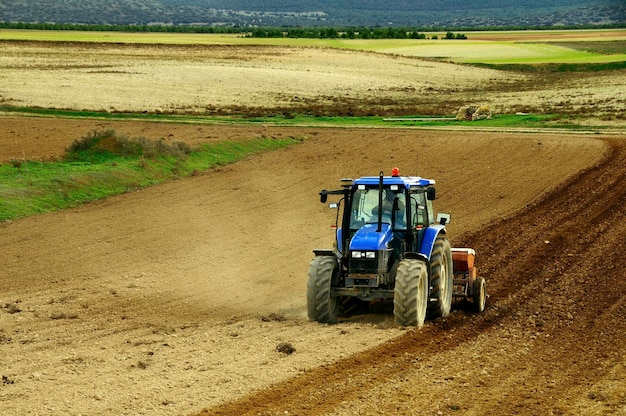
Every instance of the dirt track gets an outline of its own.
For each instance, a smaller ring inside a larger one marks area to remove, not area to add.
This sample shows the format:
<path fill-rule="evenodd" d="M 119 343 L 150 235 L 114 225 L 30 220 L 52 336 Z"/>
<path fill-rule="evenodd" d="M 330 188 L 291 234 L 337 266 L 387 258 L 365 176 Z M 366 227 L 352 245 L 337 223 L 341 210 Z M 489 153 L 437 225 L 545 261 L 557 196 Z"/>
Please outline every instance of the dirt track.
<path fill-rule="evenodd" d="M 458 133 L 406 130 L 277 129 L 107 123 L 99 126 L 134 135 L 211 140 L 216 137 L 298 134 L 306 142 L 287 150 L 261 155 L 203 175 L 94 203 L 82 208 L 0 224 L 0 346 L 2 354 L 0 408 L 8 414 L 185 414 L 207 409 L 204 414 L 489 414 L 626 414 L 624 242 L 625 235 L 626 147 L 623 139 L 571 136 Z M 454 244 L 474 246 L 491 295 L 486 313 L 476 316 L 458 309 L 446 320 L 434 322 L 417 331 L 394 328 L 391 313 L 359 316 L 330 327 L 305 321 L 305 275 L 312 248 L 330 246 L 332 213 L 317 201 L 318 189 L 332 187 L 340 177 L 375 173 L 399 165 L 404 173 L 437 178 L 440 198 L 436 207 L 453 213 L 450 229 Z M 18 132 L 27 124 L 32 132 L 18 141 L 27 150 L 39 136 L 53 147 L 37 146 L 45 158 L 94 128 L 84 122 L 2 118 Z M 297 350 L 289 356 L 276 351 L 277 344 L 288 342 Z M 522 213 L 501 221 L 527 205 Z"/>
<path fill-rule="evenodd" d="M 421 331 L 412 331 L 390 342 L 310 372 L 234 403 L 206 411 L 202 414 L 331 414 L 469 414 L 473 415 L 606 414 L 626 414 L 626 345 L 624 341 L 626 304 L 623 248 L 626 231 L 623 208 L 626 201 L 626 153 L 623 141 L 612 141 L 612 154 L 601 166 L 583 173 L 543 201 L 506 221 L 483 227 L 465 238 L 464 243 L 487 255 L 481 259 L 482 272 L 490 279 L 490 307 L 486 314 L 474 316 L 458 313 Z"/>

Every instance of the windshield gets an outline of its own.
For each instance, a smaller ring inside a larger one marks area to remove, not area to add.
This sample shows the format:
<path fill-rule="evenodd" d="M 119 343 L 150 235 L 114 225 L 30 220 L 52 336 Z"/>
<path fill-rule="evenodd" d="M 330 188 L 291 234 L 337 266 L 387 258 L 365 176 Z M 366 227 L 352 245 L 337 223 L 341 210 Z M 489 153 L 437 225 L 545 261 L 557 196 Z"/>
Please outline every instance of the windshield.
<path fill-rule="evenodd" d="M 352 201 L 350 223 L 350 229 L 355 230 L 360 228 L 367 223 L 377 223 L 378 219 L 379 191 L 379 187 L 369 188 L 363 187 L 355 191 Z M 392 224 L 394 201 L 397 201 L 396 205 L 394 229 L 406 229 L 406 222 L 405 195 L 401 189 L 393 190 L 386 187 L 383 191 L 382 218 L 383 223 Z"/>

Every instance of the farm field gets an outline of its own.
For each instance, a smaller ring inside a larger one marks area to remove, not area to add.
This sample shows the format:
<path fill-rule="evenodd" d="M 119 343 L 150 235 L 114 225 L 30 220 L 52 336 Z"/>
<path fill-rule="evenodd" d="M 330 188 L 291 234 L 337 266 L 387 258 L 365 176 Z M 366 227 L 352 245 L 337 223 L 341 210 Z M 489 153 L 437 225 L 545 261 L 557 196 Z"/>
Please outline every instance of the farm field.
<path fill-rule="evenodd" d="M 619 91 L 626 89 L 626 75 L 623 69 L 587 72 L 541 72 L 535 73 L 474 67 L 401 55 L 392 55 L 351 50 L 271 46 L 195 45 L 166 45 L 5 41 L 0 59 L 0 103 L 11 106 L 85 110 L 109 112 L 166 113 L 209 115 L 287 115 L 295 113 L 319 115 L 454 115 L 462 105 L 488 105 L 495 114 L 536 113 L 561 115 L 560 121 L 595 126 L 623 126 L 626 98 Z"/>
<path fill-rule="evenodd" d="M 413 40 L 409 39 L 343 39 L 251 38 L 239 35 L 215 34 L 135 33 L 20 30 L 0 30 L 0 40 L 110 43 L 191 45 L 266 46 L 330 48 L 367 51 L 425 58 L 438 58 L 453 62 L 476 63 L 575 63 L 616 62 L 626 60 L 626 29 L 608 29 L 604 30 L 573 30 L 478 32 L 467 32 L 468 40 L 444 40 L 445 32 L 424 33 L 429 39 Z M 554 43 L 575 43 L 598 42 L 608 42 L 621 46 L 611 54 L 580 51 L 575 48 L 564 48 Z M 430 39 L 433 35 L 439 39 Z"/>
<path fill-rule="evenodd" d="M 2 354 L 0 408 L 8 414 L 97 414 L 348 415 L 381 414 L 451 415 L 626 414 L 626 314 L 623 243 L 626 232 L 626 140 L 623 129 L 624 98 L 615 92 L 624 80 L 623 71 L 569 74 L 540 82 L 531 75 L 362 52 L 267 46 L 57 44 L 6 41 L 0 59 L 0 92 L 2 104 L 90 110 L 204 113 L 360 108 L 435 114 L 453 113 L 459 103 L 486 102 L 499 111 L 521 111 L 525 108 L 560 109 L 573 119 L 582 115 L 582 123 L 612 125 L 612 133 L 562 133 L 392 128 L 301 126 L 280 127 L 269 123 L 238 125 L 31 117 L 12 111 L 0 114 L 0 164 L 16 157 L 44 160 L 60 156 L 70 143 L 94 130 L 111 129 L 126 135 L 198 143 L 254 137 L 302 137 L 303 143 L 183 179 L 64 211 L 0 223 L 0 350 Z M 332 246 L 334 212 L 318 202 L 319 189 L 335 187 L 339 178 L 387 171 L 398 165 L 403 173 L 435 178 L 438 190 L 437 209 L 453 214 L 449 229 L 453 245 L 475 247 L 479 272 L 488 279 L 488 310 L 476 316 L 459 304 L 448 318 L 429 323 L 419 330 L 395 327 L 390 309 L 345 319 L 333 326 L 307 322 L 305 300 L 306 274 L 313 249 Z M 296 349 L 290 355 L 276 350 L 285 343 Z"/>
<path fill-rule="evenodd" d="M 384 53 L 396 53 L 405 56 L 414 56 L 424 58 L 437 58 L 459 63 L 518 64 L 571 63 L 602 63 L 622 61 L 626 60 L 626 53 L 621 53 L 606 55 L 582 51 L 563 46 L 559 43 L 554 42 L 548 43 L 476 41 L 466 41 L 456 40 L 444 42 L 440 40 L 417 44 L 416 42 L 395 48 L 384 49 Z M 626 41 L 624 47 L 626 51 Z"/>

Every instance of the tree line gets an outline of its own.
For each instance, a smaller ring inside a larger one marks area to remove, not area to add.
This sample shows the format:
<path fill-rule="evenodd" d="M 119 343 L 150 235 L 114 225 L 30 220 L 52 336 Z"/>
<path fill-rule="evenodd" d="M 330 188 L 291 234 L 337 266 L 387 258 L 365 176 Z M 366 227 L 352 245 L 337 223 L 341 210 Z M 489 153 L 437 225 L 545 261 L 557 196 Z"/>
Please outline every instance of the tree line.
<path fill-rule="evenodd" d="M 252 29 L 241 27 L 209 26 L 165 25 L 122 25 L 55 23 L 24 23 L 0 22 L 0 29 L 19 29 L 73 31 L 99 31 L 132 32 L 193 33 L 240 34 L 245 37 L 266 38 L 306 38 L 329 39 L 341 38 L 354 39 L 424 39 L 428 37 L 419 29 L 395 28 L 391 27 L 383 28 L 370 28 L 366 27 L 356 28 L 281 28 L 261 27 Z M 468 39 L 464 34 L 447 31 L 443 39 Z M 445 29 L 437 30 L 432 31 L 445 31 Z"/>
<path fill-rule="evenodd" d="M 259 27 L 254 28 L 238 26 L 160 25 L 134 25 L 100 24 L 52 23 L 0 22 L 0 29 L 15 29 L 77 31 L 150 32 L 165 33 L 196 33 L 219 34 L 239 34 L 243 36 L 261 38 L 292 38 L 343 39 L 424 39 L 428 37 L 422 32 L 445 32 L 441 39 L 468 39 L 464 33 L 454 32 L 444 27 L 401 28 L 389 27 Z M 523 30 L 545 30 L 554 29 L 553 27 L 537 26 L 527 26 L 489 27 L 468 27 L 459 29 L 468 32 L 484 30 L 488 31 Z M 625 28 L 626 24 L 607 24 L 605 25 L 579 25 L 558 27 L 563 30 L 572 29 Z M 431 39 L 438 36 L 432 35 Z"/>
<path fill-rule="evenodd" d="M 66 23 L 37 23 L 15 22 L 0 22 L 0 29 L 18 29 L 41 30 L 78 31 L 94 31 L 131 32 L 146 32 L 177 33 L 242 33 L 246 30 L 240 27 L 222 26 L 203 26 L 181 25 L 132 25 L 110 24 L 88 24 Z"/>
<path fill-rule="evenodd" d="M 256 28 L 251 31 L 248 36 L 258 38 L 289 38 L 344 39 L 426 39 L 427 35 L 416 29 L 396 28 L 369 28 L 365 27 L 359 28 L 345 28 L 343 29 L 330 27 L 328 28 Z M 466 35 L 447 31 L 443 39 L 467 39 Z M 436 39 L 437 35 L 430 37 Z"/>

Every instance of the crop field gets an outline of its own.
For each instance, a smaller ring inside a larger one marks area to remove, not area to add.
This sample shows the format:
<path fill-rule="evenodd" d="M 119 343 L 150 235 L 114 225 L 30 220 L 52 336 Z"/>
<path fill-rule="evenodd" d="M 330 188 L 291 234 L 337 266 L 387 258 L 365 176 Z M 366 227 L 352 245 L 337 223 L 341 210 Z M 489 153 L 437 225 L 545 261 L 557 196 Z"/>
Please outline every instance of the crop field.
<path fill-rule="evenodd" d="M 626 43 L 621 43 L 621 53 L 610 54 L 600 54 L 552 43 L 506 42 L 467 41 L 453 40 L 445 42 L 442 46 L 442 41 L 432 41 L 426 44 L 412 45 L 395 48 L 384 49 L 385 52 L 391 52 L 403 55 L 427 58 L 440 58 L 462 63 L 523 64 L 568 63 L 598 63 L 622 61 L 626 61 Z"/>
<path fill-rule="evenodd" d="M 188 113 L 204 115 L 289 116 L 294 114 L 362 116 L 451 115 L 462 105 L 487 105 L 497 114 L 536 113 L 560 115 L 576 123 L 614 125 L 623 122 L 626 99 L 619 91 L 626 89 L 626 76 L 623 70 L 581 71 L 568 69 L 542 70 L 541 64 L 556 62 L 603 65 L 610 61 L 624 62 L 623 50 L 614 47 L 609 54 L 594 48 L 577 48 L 546 42 L 553 38 L 546 32 L 542 42 L 533 37 L 533 43 L 505 41 L 371 41 L 356 41 L 346 50 L 338 46 L 349 42 L 341 40 L 264 40 L 206 35 L 127 34 L 1 31 L 0 39 L 59 39 L 53 42 L 4 40 L 0 66 L 0 102 L 12 106 L 70 109 L 111 112 Z M 451 61 L 476 61 L 480 57 L 482 64 L 541 63 L 536 74 L 510 64 L 504 69 L 460 65 Z M 612 46 L 626 35 L 624 31 L 610 32 Z M 191 44 L 202 35 L 205 43 Z M 337 48 L 310 47 L 331 44 Z M 553 37 L 562 40 L 569 39 L 562 36 Z M 600 35 L 593 32 L 591 40 Z"/>
<path fill-rule="evenodd" d="M 39 166 L 51 160 L 57 169 L 88 169 L 90 161 L 60 161 L 73 142 L 95 131 L 113 131 L 124 136 L 201 146 L 210 154 L 220 143 L 272 145 L 271 151 L 245 153 L 236 163 L 192 167 L 194 174 L 67 209 L 0 222 L 0 348 L 2 352 L 0 414 L 293 415 L 589 415 L 626 413 L 626 258 L 622 253 L 626 229 L 626 70 L 581 66 L 562 70 L 548 65 L 556 54 L 621 60 L 624 31 L 469 34 L 469 44 L 427 41 L 419 47 L 439 49 L 427 58 L 414 46 L 391 41 L 337 47 L 344 41 L 266 40 L 188 35 L 0 31 L 0 170 L 18 183 L 36 185 Z M 421 329 L 397 327 L 389 304 L 372 304 L 369 310 L 327 326 L 306 320 L 306 276 L 313 249 L 333 247 L 335 212 L 319 202 L 319 190 L 336 188 L 339 178 L 387 173 L 396 165 L 402 173 L 436 179 L 436 210 L 453 214 L 447 229 L 453 246 L 476 248 L 478 272 L 487 279 L 487 310 L 477 315 L 460 302 L 448 317 L 427 322 Z M 461 105 L 488 105 L 500 120 L 421 127 L 382 121 L 386 116 L 454 116 Z M 480 67 L 460 62 L 465 54 L 504 62 L 505 50 L 539 54 L 537 66 Z M 144 174 L 159 163 L 142 158 L 104 161 L 106 171 L 126 169 Z M 516 113 L 550 117 L 550 129 L 517 128 Z M 60 175 L 37 189 L 61 187 Z M 487 57 L 483 42 L 500 51 Z M 5 184 L 0 183 L 0 198 L 9 198 Z"/>
<path fill-rule="evenodd" d="M 534 63 L 577 62 L 610 62 L 626 60 L 626 30 L 616 29 L 612 30 L 489 32 L 467 32 L 468 40 L 444 40 L 445 32 L 424 33 L 429 39 L 418 40 L 398 39 L 366 40 L 331 39 L 271 39 L 249 38 L 237 35 L 149 33 L 81 32 L 55 31 L 27 31 L 5 30 L 0 31 L 0 40 L 11 40 L 126 43 L 200 45 L 253 45 L 332 48 L 371 51 L 420 57 L 442 57 L 455 62 Z M 610 55 L 605 55 L 591 51 L 579 50 L 573 45 L 593 41 L 615 45 Z M 568 42 L 573 48 L 551 45 L 556 42 Z M 438 40 L 430 40 L 434 36 L 438 36 Z"/>

